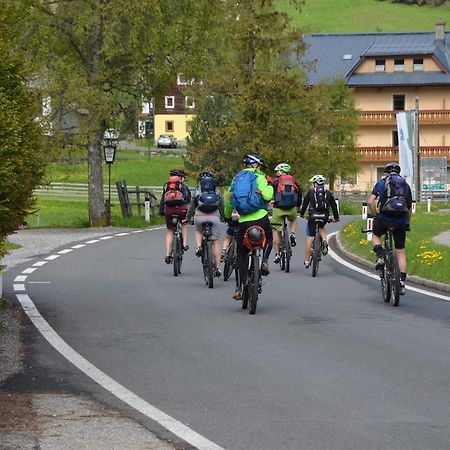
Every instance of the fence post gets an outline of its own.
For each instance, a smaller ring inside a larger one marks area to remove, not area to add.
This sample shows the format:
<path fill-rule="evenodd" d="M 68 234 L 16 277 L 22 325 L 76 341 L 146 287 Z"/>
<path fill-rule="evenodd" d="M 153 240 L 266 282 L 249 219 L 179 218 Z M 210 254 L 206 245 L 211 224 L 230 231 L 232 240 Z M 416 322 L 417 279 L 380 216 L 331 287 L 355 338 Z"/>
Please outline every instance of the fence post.
<path fill-rule="evenodd" d="M 367 219 L 367 215 L 368 209 L 367 202 L 363 202 L 362 205 L 362 219 L 365 220 Z"/>
<path fill-rule="evenodd" d="M 125 181 L 117 181 L 116 186 L 120 204 L 122 215 L 125 218 L 131 217 L 131 211 L 129 203 L 129 198 L 127 189 Z"/>
<path fill-rule="evenodd" d="M 372 236 L 373 222 L 373 218 L 369 218 L 368 216 L 367 221 L 367 230 L 371 230 L 367 232 L 367 241 L 372 241 Z"/>
<path fill-rule="evenodd" d="M 427 202 L 427 208 L 428 212 L 431 212 L 431 204 L 432 200 L 431 197 L 428 197 Z"/>
<path fill-rule="evenodd" d="M 148 224 L 150 221 L 150 195 L 151 194 L 147 193 L 145 195 L 145 220 Z"/>
<path fill-rule="evenodd" d="M 140 193 L 139 186 L 136 186 L 135 191 L 136 189 L 136 199 L 138 211 L 138 216 L 141 216 L 141 208 Z"/>

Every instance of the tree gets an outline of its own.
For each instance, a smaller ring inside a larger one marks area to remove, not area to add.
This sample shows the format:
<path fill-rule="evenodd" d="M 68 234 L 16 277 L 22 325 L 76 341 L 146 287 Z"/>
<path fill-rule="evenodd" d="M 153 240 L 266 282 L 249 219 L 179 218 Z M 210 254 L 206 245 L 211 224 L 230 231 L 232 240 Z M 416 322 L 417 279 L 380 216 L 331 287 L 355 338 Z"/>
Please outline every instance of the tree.
<path fill-rule="evenodd" d="M 41 137 L 42 131 L 36 118 L 39 113 L 39 105 L 35 96 L 27 85 L 27 77 L 19 58 L 15 57 L 10 47 L 11 43 L 10 37 L 6 38 L 7 28 L 9 24 L 3 15 L 0 19 L 0 53 L 2 57 L 2 63 L 0 67 L 0 134 L 1 138 L 0 153 L 0 178 L 2 182 L 0 186 L 0 259 L 5 253 L 5 241 L 7 236 L 19 228 L 23 223 L 26 216 L 36 203 L 32 192 L 39 184 L 42 178 L 45 161 Z"/>
<path fill-rule="evenodd" d="M 140 103 L 143 96 L 148 99 L 161 93 L 166 85 L 173 81 L 178 73 L 201 77 L 205 69 L 210 66 L 209 47 L 214 48 L 215 34 L 210 30 L 219 29 L 220 19 L 224 13 L 224 6 L 220 0 L 59 0 L 16 0 L 15 7 L 23 13 L 18 28 L 23 29 L 21 45 L 17 48 L 32 65 L 36 78 L 36 86 L 42 97 L 52 98 L 53 119 L 53 138 L 57 139 L 72 131 L 73 142 L 85 146 L 88 155 L 89 219 L 91 226 L 103 226 L 106 222 L 106 215 L 103 192 L 102 155 L 102 140 L 104 132 L 107 128 L 114 126 L 123 108 L 121 102 L 124 97 Z M 67 127 L 67 118 L 72 118 L 72 128 Z"/>
<path fill-rule="evenodd" d="M 324 172 L 334 183 L 335 176 L 356 170 L 357 166 L 355 151 L 356 111 L 351 93 L 342 81 L 311 88 L 306 86 L 301 57 L 304 47 L 299 30 L 292 29 L 288 17 L 277 10 L 275 1 L 251 0 L 236 4 L 233 17 L 240 17 L 229 24 L 231 38 L 224 71 L 227 76 L 217 73 L 204 84 L 207 95 L 225 96 L 230 99 L 223 111 L 223 115 L 229 118 L 228 122 L 217 125 L 208 120 L 208 112 L 200 114 L 200 120 L 193 123 L 193 135 L 203 137 L 188 143 L 187 163 L 198 170 L 205 168 L 212 169 L 221 182 L 228 182 L 231 176 L 241 167 L 242 156 L 248 152 L 258 152 L 264 157 L 270 168 L 282 161 L 290 163 L 299 179 L 309 179 L 312 173 Z M 301 2 L 294 2 L 299 8 Z"/>

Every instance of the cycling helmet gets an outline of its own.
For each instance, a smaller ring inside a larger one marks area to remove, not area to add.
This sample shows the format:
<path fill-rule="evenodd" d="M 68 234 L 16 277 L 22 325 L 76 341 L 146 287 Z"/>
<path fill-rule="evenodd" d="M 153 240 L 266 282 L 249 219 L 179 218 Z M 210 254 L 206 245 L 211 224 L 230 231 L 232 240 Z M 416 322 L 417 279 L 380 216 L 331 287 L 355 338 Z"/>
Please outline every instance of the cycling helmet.
<path fill-rule="evenodd" d="M 263 158 L 256 154 L 251 153 L 246 155 L 245 156 L 243 160 L 243 161 L 245 165 L 258 164 L 263 167 L 265 166 L 265 162 L 264 162 Z"/>
<path fill-rule="evenodd" d="M 326 183 L 326 180 L 324 176 L 319 174 L 315 175 L 314 175 L 309 181 L 313 183 L 318 183 L 316 184 L 322 185 Z"/>
<path fill-rule="evenodd" d="M 248 228 L 245 233 L 243 243 L 246 248 L 250 250 L 257 248 L 263 248 L 266 243 L 266 237 L 265 232 L 263 228 L 257 225 L 253 225 Z"/>
<path fill-rule="evenodd" d="M 387 164 L 384 169 L 384 173 L 395 173 L 400 174 L 401 170 L 401 168 L 399 164 L 394 162 Z"/>
<path fill-rule="evenodd" d="M 292 170 L 290 165 L 286 163 L 280 163 L 273 169 L 276 171 L 281 171 L 287 174 L 291 172 L 291 170 Z"/>
<path fill-rule="evenodd" d="M 198 179 L 199 181 L 202 178 L 209 177 L 213 177 L 213 176 L 210 172 L 204 171 L 200 173 L 199 172 Z"/>
<path fill-rule="evenodd" d="M 186 172 L 182 169 L 174 168 L 175 169 L 171 169 L 169 173 L 171 177 L 172 176 L 186 177 Z"/>

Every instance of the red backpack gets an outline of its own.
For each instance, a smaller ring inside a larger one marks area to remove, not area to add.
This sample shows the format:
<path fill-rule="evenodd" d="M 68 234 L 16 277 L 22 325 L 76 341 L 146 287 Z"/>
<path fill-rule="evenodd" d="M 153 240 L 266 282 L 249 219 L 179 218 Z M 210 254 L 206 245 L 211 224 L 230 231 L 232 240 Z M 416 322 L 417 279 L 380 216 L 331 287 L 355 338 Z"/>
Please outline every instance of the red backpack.
<path fill-rule="evenodd" d="M 277 190 L 276 190 L 274 199 L 275 201 L 276 207 L 283 209 L 288 209 L 292 208 L 296 206 L 298 201 L 298 195 L 299 189 L 295 182 L 295 180 L 293 176 L 289 174 L 282 174 L 278 179 Z"/>
<path fill-rule="evenodd" d="M 179 176 L 171 176 L 167 183 L 167 187 L 166 191 L 164 195 L 164 205 L 171 207 L 172 206 L 179 206 L 185 203 L 185 200 L 182 187 L 184 186 Z"/>

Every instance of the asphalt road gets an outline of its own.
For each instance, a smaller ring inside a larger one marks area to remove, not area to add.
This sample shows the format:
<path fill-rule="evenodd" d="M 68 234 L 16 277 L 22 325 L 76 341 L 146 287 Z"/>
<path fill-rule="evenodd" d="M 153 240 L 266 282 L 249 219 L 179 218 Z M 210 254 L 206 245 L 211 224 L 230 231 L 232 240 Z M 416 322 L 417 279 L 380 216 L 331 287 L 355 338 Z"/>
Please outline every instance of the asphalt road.
<path fill-rule="evenodd" d="M 191 251 L 186 254 L 181 277 L 174 278 L 170 267 L 163 263 L 163 230 L 152 230 L 99 241 L 73 250 L 47 262 L 25 277 L 24 288 L 42 315 L 67 344 L 102 372 L 137 396 L 222 448 L 231 449 L 425 449 L 448 449 L 450 440 L 449 418 L 450 414 L 450 304 L 409 290 L 397 309 L 385 304 L 381 299 L 378 282 L 340 265 L 327 255 L 316 279 L 302 266 L 303 244 L 294 249 L 293 271 L 287 275 L 271 264 L 272 273 L 265 281 L 256 316 L 249 316 L 232 297 L 234 282 L 217 281 L 212 291 L 202 281 L 200 264 Z M 113 397 L 60 357 L 41 340 L 35 339 L 35 357 L 44 360 L 48 371 L 73 386 L 114 403 Z M 12 279 L 21 273 L 22 267 L 7 274 Z M 303 222 L 299 228 L 298 239 L 303 240 Z"/>

